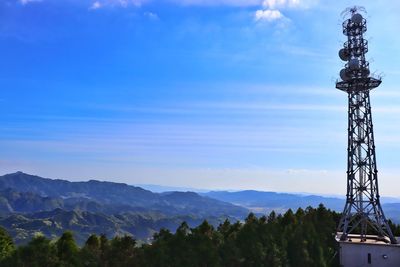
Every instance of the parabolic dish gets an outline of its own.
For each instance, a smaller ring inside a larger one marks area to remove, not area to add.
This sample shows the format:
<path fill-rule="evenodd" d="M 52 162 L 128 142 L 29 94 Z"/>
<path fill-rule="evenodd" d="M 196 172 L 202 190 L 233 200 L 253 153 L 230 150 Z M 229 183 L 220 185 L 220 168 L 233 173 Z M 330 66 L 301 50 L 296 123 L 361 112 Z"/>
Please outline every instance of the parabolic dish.
<path fill-rule="evenodd" d="M 363 19 L 362 15 L 358 13 L 354 14 L 351 18 L 352 22 L 356 24 L 361 24 Z"/>
<path fill-rule="evenodd" d="M 349 79 L 349 75 L 348 77 L 347 69 L 342 69 L 340 72 L 340 78 L 344 81 L 350 80 Z"/>
<path fill-rule="evenodd" d="M 348 52 L 346 49 L 343 48 L 339 50 L 339 56 L 341 60 L 346 61 L 347 61 L 349 57 Z"/>

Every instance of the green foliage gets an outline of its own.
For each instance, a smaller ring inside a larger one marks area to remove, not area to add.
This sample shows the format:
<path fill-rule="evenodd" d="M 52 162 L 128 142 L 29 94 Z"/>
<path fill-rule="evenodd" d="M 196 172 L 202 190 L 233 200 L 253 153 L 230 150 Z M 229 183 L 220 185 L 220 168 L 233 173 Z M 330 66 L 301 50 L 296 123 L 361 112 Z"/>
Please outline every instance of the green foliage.
<path fill-rule="evenodd" d="M 110 248 L 108 252 L 108 258 L 111 266 L 117 266 L 122 267 L 135 266 L 135 257 L 136 251 L 135 247 L 137 242 L 130 236 L 126 235 L 122 237 L 116 237 L 111 240 L 110 244 Z"/>
<path fill-rule="evenodd" d="M 2 228 L 0 226 L 0 262 L 8 258 L 14 250 L 14 245 L 12 239 L 8 233 Z"/>
<path fill-rule="evenodd" d="M 34 267 L 40 267 L 45 266 L 52 267 L 59 266 L 59 260 L 57 256 L 57 249 L 55 245 L 48 239 L 43 236 L 38 236 L 34 238 L 25 246 L 18 247 L 10 261 L 9 266 Z"/>
<path fill-rule="evenodd" d="M 98 266 L 100 262 L 101 248 L 100 238 L 97 235 L 93 234 L 87 240 L 80 252 L 80 257 L 82 262 L 84 266 L 88 266 L 93 267 Z"/>
<path fill-rule="evenodd" d="M 78 256 L 79 249 L 75 242 L 72 232 L 68 231 L 67 231 L 58 239 L 56 243 L 57 249 L 57 255 L 61 266 L 79 266 L 80 264 L 80 260 Z"/>
<path fill-rule="evenodd" d="M 152 243 L 139 246 L 131 236 L 118 236 L 109 240 L 105 235 L 91 235 L 80 249 L 76 244 L 72 232 L 65 232 L 57 241 L 51 241 L 42 236 L 35 237 L 25 246 L 20 246 L 15 250 L 7 233 L 0 229 L 0 244 L 9 244 L 0 248 L 2 252 L 2 259 L 1 266 L 63 266 L 114 267 L 136 266 L 147 267 L 253 267 L 329 267 L 339 266 L 337 254 L 337 245 L 333 235 L 340 215 L 331 211 L 321 205 L 317 208 L 298 209 L 295 213 L 289 209 L 284 215 L 278 215 L 273 212 L 267 216 L 258 217 L 251 213 L 243 222 L 232 223 L 227 220 L 215 228 L 206 221 L 194 228 L 190 228 L 186 222 L 182 223 L 174 234 L 164 228 L 155 234 Z M 390 224 L 396 232 L 399 228 L 395 224 Z"/>

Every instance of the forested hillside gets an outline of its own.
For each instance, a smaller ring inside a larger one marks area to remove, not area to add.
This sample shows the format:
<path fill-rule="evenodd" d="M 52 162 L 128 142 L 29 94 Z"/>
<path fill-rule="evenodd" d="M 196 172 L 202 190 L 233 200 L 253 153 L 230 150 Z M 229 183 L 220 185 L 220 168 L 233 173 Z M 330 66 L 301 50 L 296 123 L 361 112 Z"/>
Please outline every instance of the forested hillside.
<path fill-rule="evenodd" d="M 82 246 L 91 234 L 104 234 L 109 238 L 119 235 L 127 234 L 147 243 L 153 234 L 163 228 L 173 231 L 185 220 L 192 227 L 199 225 L 204 219 L 216 226 L 225 219 L 242 220 L 249 212 L 246 208 L 196 194 L 192 192 L 171 192 L 159 194 L 137 187 L 119 183 L 94 181 L 82 182 L 71 182 L 64 180 L 49 179 L 19 172 L 11 174 L 0 176 L 0 226 L 6 229 L 16 244 L 25 244 L 39 232 L 50 239 L 58 237 L 64 232 L 69 230 L 74 232 L 75 241 Z"/>
<path fill-rule="evenodd" d="M 139 245 L 131 236 L 120 236 L 109 240 L 103 235 L 99 236 L 95 235 L 90 236 L 82 247 L 77 247 L 72 232 L 67 232 L 57 239 L 50 240 L 42 236 L 35 237 L 26 245 L 17 247 L 13 245 L 10 237 L 3 231 L 0 238 L 0 250 L 1 266 L 139 266 L 170 267 L 183 266 L 187 267 L 220 266 L 233 267 L 238 266 L 274 266 L 313 267 L 338 266 L 337 245 L 333 235 L 340 215 L 321 206 L 317 208 L 298 209 L 295 213 L 290 210 L 283 215 L 277 215 L 273 212 L 267 216 L 258 218 L 251 213 L 243 223 L 226 221 L 215 228 L 205 221 L 197 227 L 191 229 L 185 222 L 173 233 L 167 230 L 162 230 L 155 234 L 152 243 Z"/>

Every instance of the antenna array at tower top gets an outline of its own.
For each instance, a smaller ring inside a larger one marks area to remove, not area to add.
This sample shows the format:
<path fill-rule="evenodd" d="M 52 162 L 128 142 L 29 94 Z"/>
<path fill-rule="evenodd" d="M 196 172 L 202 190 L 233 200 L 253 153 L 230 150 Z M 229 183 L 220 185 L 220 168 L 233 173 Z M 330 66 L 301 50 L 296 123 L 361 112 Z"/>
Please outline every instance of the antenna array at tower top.
<path fill-rule="evenodd" d="M 367 30 L 367 21 L 360 12 L 366 13 L 365 8 L 356 6 L 347 9 L 341 13 L 344 18 L 344 22 L 342 24 L 343 34 L 347 36 L 347 40 L 343 45 L 342 49 L 339 50 L 339 58 L 345 62 L 344 68 L 340 72 L 340 81 L 337 82 L 336 87 L 344 92 L 370 90 L 379 86 L 382 78 L 371 75 L 369 63 L 366 59 L 365 56 L 368 51 L 368 41 L 364 38 L 364 34 Z"/>
<path fill-rule="evenodd" d="M 342 18 L 344 19 L 351 16 L 355 13 L 362 13 L 367 14 L 367 12 L 365 8 L 361 6 L 353 6 L 355 7 L 350 7 L 345 9 L 341 14 Z"/>

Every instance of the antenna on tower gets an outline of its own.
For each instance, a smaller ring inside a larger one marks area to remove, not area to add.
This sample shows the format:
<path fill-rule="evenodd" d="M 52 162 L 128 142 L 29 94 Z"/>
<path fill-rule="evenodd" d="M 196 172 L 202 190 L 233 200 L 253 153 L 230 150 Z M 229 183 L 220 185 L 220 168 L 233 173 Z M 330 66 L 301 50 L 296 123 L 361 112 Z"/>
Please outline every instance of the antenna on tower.
<path fill-rule="evenodd" d="M 367 14 L 367 12 L 365 8 L 361 6 L 352 6 L 354 7 L 349 7 L 345 9 L 345 10 L 341 12 L 341 16 L 343 20 L 344 19 L 350 15 L 354 15 L 352 14 L 363 12 L 361 13 Z"/>

